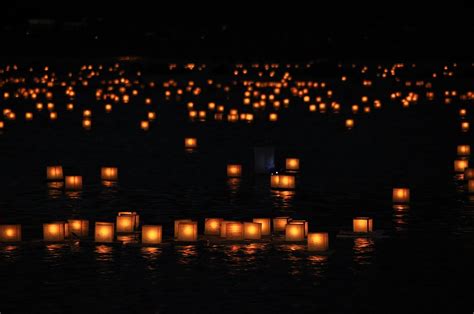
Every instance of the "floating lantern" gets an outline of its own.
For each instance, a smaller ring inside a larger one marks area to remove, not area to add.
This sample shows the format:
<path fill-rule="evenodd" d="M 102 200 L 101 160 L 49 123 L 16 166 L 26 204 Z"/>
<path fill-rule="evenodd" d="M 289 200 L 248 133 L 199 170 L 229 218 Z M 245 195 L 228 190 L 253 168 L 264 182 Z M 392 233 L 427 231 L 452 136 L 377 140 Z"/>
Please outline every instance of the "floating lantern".
<path fill-rule="evenodd" d="M 192 222 L 192 220 L 188 219 L 183 219 L 179 220 L 175 220 L 174 223 L 174 237 L 177 238 L 178 236 L 178 227 L 180 223 L 185 222 Z"/>
<path fill-rule="evenodd" d="M 465 121 L 461 123 L 461 128 L 463 132 L 465 132 L 469 131 L 469 122 Z"/>
<path fill-rule="evenodd" d="M 0 129 L 3 129 L 4 127 L 4 122 L 2 121 L 0 121 Z"/>
<path fill-rule="evenodd" d="M 48 166 L 46 171 L 47 173 L 47 180 L 52 181 L 58 181 L 63 180 L 63 171 L 62 166 Z"/>
<path fill-rule="evenodd" d="M 116 219 L 116 229 L 117 233 L 127 233 L 134 232 L 137 227 L 138 229 L 139 221 L 139 215 L 135 212 L 119 212 Z"/>
<path fill-rule="evenodd" d="M 309 107 L 309 111 L 312 112 L 316 112 L 317 110 L 317 106 L 314 104 L 310 104 Z"/>
<path fill-rule="evenodd" d="M 154 112 L 148 112 L 148 119 L 151 120 L 155 120 L 156 118 L 156 113 Z"/>
<path fill-rule="evenodd" d="M 221 224 L 223 220 L 222 218 L 206 218 L 205 221 L 205 229 L 204 234 L 207 235 L 220 235 L 221 225 Z"/>
<path fill-rule="evenodd" d="M 291 175 L 271 175 L 271 182 L 270 184 L 272 189 L 276 189 L 289 190 L 295 189 L 295 176 Z"/>
<path fill-rule="evenodd" d="M 468 193 L 472 194 L 473 192 L 474 194 L 474 180 L 470 179 L 472 180 L 468 180 L 467 189 L 468 187 Z"/>
<path fill-rule="evenodd" d="M 74 108 L 74 104 L 70 103 L 68 104 L 67 105 L 67 109 L 68 111 L 72 111 Z"/>
<path fill-rule="evenodd" d="M 145 131 L 147 131 L 149 128 L 149 121 L 143 120 L 145 121 L 141 121 L 140 124 L 140 128 Z"/>
<path fill-rule="evenodd" d="M 65 189 L 68 190 L 81 190 L 82 188 L 82 176 L 66 176 L 65 179 Z"/>
<path fill-rule="evenodd" d="M 178 229 L 177 240 L 180 241 L 192 242 L 197 241 L 197 232 L 198 234 L 197 222 L 191 222 L 180 222 L 178 225 Z"/>
<path fill-rule="evenodd" d="M 465 169 L 468 168 L 469 164 L 468 160 L 460 159 L 462 160 L 455 160 L 454 163 L 454 169 L 456 173 L 464 173 Z"/>
<path fill-rule="evenodd" d="M 356 233 L 367 233 L 372 232 L 373 228 L 373 221 L 371 218 L 365 217 L 358 217 L 353 219 L 353 232 Z"/>
<path fill-rule="evenodd" d="M 62 222 L 54 222 L 52 223 L 47 223 L 43 224 L 43 235 L 44 241 L 54 242 L 55 241 L 64 241 L 65 237 L 65 224 Z"/>
<path fill-rule="evenodd" d="M 271 233 L 271 219 L 269 218 L 254 218 L 253 221 L 255 223 L 261 224 L 261 235 L 266 236 L 270 235 Z"/>
<path fill-rule="evenodd" d="M 457 152 L 458 156 L 463 157 L 469 156 L 470 154 L 470 145 L 458 145 L 457 148 Z"/>
<path fill-rule="evenodd" d="M 243 240 L 243 227 L 242 223 L 238 222 L 229 222 L 225 224 L 226 232 L 225 238 L 229 240 Z"/>
<path fill-rule="evenodd" d="M 43 104 L 41 103 L 37 103 L 36 105 L 36 109 L 39 111 L 41 111 L 43 108 Z"/>
<path fill-rule="evenodd" d="M 305 235 L 305 228 L 304 224 L 291 224 L 291 223 L 286 225 L 285 230 L 285 240 L 288 241 L 304 241 Z"/>
<path fill-rule="evenodd" d="M 30 112 L 26 112 L 25 114 L 25 118 L 28 122 L 29 121 L 33 119 L 33 114 Z"/>
<path fill-rule="evenodd" d="M 106 104 L 105 106 L 105 110 L 108 114 L 109 113 L 112 111 L 112 105 L 110 104 Z"/>
<path fill-rule="evenodd" d="M 17 224 L 15 225 L 0 225 L 0 242 L 20 242 L 21 240 L 21 225 Z"/>
<path fill-rule="evenodd" d="M 289 222 L 290 221 L 290 217 L 275 217 L 273 220 L 273 231 L 276 232 L 281 232 L 285 231 L 286 226 Z"/>
<path fill-rule="evenodd" d="M 71 219 L 68 222 L 69 231 L 74 234 L 78 237 L 87 237 L 89 233 L 89 220 Z"/>
<path fill-rule="evenodd" d="M 191 150 L 196 149 L 197 147 L 197 139 L 195 138 L 185 138 L 184 144 L 186 149 Z"/>
<path fill-rule="evenodd" d="M 84 119 L 82 123 L 82 125 L 84 129 L 89 130 L 91 129 L 92 121 L 88 119 Z"/>
<path fill-rule="evenodd" d="M 469 180 L 474 179 L 474 168 L 466 168 L 464 172 L 464 178 L 465 180 Z"/>
<path fill-rule="evenodd" d="M 57 118 L 57 113 L 55 112 L 50 112 L 50 119 L 52 120 L 56 120 Z"/>
<path fill-rule="evenodd" d="M 98 242 L 110 243 L 114 241 L 114 223 L 102 222 L 96 222 L 95 225 L 95 241 Z"/>
<path fill-rule="evenodd" d="M 117 181 L 118 179 L 118 169 L 115 167 L 102 167 L 101 170 L 101 179 L 107 181 Z"/>
<path fill-rule="evenodd" d="M 223 221 L 221 222 L 220 237 L 225 238 L 226 238 L 227 230 L 227 224 L 232 223 L 240 223 L 237 221 Z"/>
<path fill-rule="evenodd" d="M 404 203 L 409 203 L 410 201 L 410 190 L 407 188 L 394 188 L 392 192 L 392 197 L 393 203 L 403 204 Z"/>
<path fill-rule="evenodd" d="M 300 224 L 304 225 L 304 235 L 306 236 L 308 233 L 309 226 L 307 221 L 303 220 L 291 220 L 290 224 Z"/>
<path fill-rule="evenodd" d="M 276 113 L 270 113 L 269 116 L 269 121 L 274 122 L 278 121 L 278 114 Z"/>
<path fill-rule="evenodd" d="M 88 118 L 91 117 L 91 110 L 87 110 L 89 109 L 83 111 L 83 116 L 84 118 Z"/>
<path fill-rule="evenodd" d="M 247 240 L 257 240 L 261 239 L 262 233 L 262 225 L 261 223 L 251 222 L 245 222 L 243 225 L 243 238 Z"/>
<path fill-rule="evenodd" d="M 345 124 L 346 128 L 348 129 L 352 129 L 354 127 L 354 123 L 355 124 L 353 119 L 346 119 Z"/>
<path fill-rule="evenodd" d="M 286 170 L 289 171 L 299 171 L 300 165 L 299 159 L 297 158 L 286 158 L 286 163 L 285 161 L 286 166 Z"/>
<path fill-rule="evenodd" d="M 329 238 L 328 233 L 309 233 L 307 239 L 308 251 L 313 251 L 320 252 L 327 251 L 329 247 Z"/>
<path fill-rule="evenodd" d="M 162 242 L 162 226 L 160 225 L 143 225 L 142 228 L 142 243 L 147 244 L 158 244 Z"/>
<path fill-rule="evenodd" d="M 230 177 L 241 177 L 242 170 L 242 166 L 239 164 L 228 164 L 227 167 L 227 176 Z"/>

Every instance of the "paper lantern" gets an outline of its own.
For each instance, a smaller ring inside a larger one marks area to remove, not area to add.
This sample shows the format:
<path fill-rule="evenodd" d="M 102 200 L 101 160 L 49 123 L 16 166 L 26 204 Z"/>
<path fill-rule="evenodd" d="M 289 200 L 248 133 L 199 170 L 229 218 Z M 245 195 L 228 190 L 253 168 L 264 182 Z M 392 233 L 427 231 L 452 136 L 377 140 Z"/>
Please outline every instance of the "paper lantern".
<path fill-rule="evenodd" d="M 83 128 L 87 130 L 90 130 L 92 125 L 92 121 L 89 119 L 84 119 L 82 123 Z"/>
<path fill-rule="evenodd" d="M 313 251 L 320 252 L 327 251 L 329 247 L 329 238 L 328 233 L 309 233 L 308 236 L 307 241 L 308 251 Z"/>
<path fill-rule="evenodd" d="M 469 156 L 470 154 L 470 145 L 458 145 L 457 148 L 457 152 L 458 156 L 463 157 Z"/>
<path fill-rule="evenodd" d="M 54 222 L 50 223 L 47 223 L 43 224 L 43 235 L 44 241 L 50 241 L 48 242 L 55 241 L 64 241 L 65 237 L 65 224 L 62 222 Z"/>
<path fill-rule="evenodd" d="M 63 180 L 63 171 L 62 166 L 51 166 L 47 167 L 47 180 L 52 181 L 58 181 Z"/>
<path fill-rule="evenodd" d="M 225 220 L 221 222 L 220 237 L 225 238 L 227 237 L 227 224 L 232 223 L 240 223 L 237 221 L 225 221 Z"/>
<path fill-rule="evenodd" d="M 135 212 L 119 212 L 116 218 L 116 229 L 117 233 L 129 233 L 134 232 L 137 227 L 138 229 L 139 221 L 139 215 Z"/>
<path fill-rule="evenodd" d="M 474 180 L 472 179 L 470 180 L 468 180 L 467 189 L 468 187 L 468 193 L 472 194 L 473 192 L 474 194 Z"/>
<path fill-rule="evenodd" d="M 279 174 L 281 175 L 271 175 L 271 188 L 274 189 L 290 190 L 295 189 L 295 176 L 291 175 L 283 175 Z"/>
<path fill-rule="evenodd" d="M 245 222 L 243 226 L 243 235 L 244 239 L 249 240 L 257 240 L 261 239 L 262 233 L 262 225 L 261 223 L 251 222 Z"/>
<path fill-rule="evenodd" d="M 179 241 L 192 242 L 197 241 L 197 232 L 198 234 L 197 222 L 180 222 L 178 225 L 178 229 L 177 240 Z"/>
<path fill-rule="evenodd" d="M 227 167 L 227 176 L 230 177 L 241 177 L 242 167 L 240 164 L 228 164 Z"/>
<path fill-rule="evenodd" d="M 142 243 L 149 244 L 158 244 L 162 242 L 162 226 L 160 225 L 143 225 L 142 228 Z"/>
<path fill-rule="evenodd" d="M 468 168 L 469 165 L 468 160 L 455 160 L 454 163 L 454 169 L 456 173 L 464 173 L 465 169 Z"/>
<path fill-rule="evenodd" d="M 26 112 L 25 114 L 25 118 L 28 122 L 29 121 L 33 119 L 33 114 L 30 112 Z"/>
<path fill-rule="evenodd" d="M 270 113 L 269 116 L 269 121 L 275 122 L 278 121 L 278 117 L 277 113 Z"/>
<path fill-rule="evenodd" d="M 13 225 L 0 225 L 0 242 L 20 242 L 21 240 L 21 225 L 17 224 Z"/>
<path fill-rule="evenodd" d="M 308 234 L 309 226 L 308 222 L 304 220 L 291 220 L 290 224 L 300 224 L 304 225 L 304 235 L 306 236 Z"/>
<path fill-rule="evenodd" d="M 114 223 L 102 222 L 96 222 L 95 225 L 95 241 L 98 242 L 110 243 L 114 241 Z"/>
<path fill-rule="evenodd" d="M 464 172 L 464 180 L 469 180 L 474 179 L 474 168 L 466 168 Z"/>
<path fill-rule="evenodd" d="M 112 105 L 110 104 L 106 104 L 105 106 L 105 110 L 108 114 L 109 113 L 112 111 Z"/>
<path fill-rule="evenodd" d="M 469 122 L 465 121 L 461 123 L 461 129 L 464 133 L 465 132 L 469 131 Z"/>
<path fill-rule="evenodd" d="M 354 120 L 352 119 L 346 119 L 345 124 L 345 125 L 347 129 L 352 129 L 354 126 Z"/>
<path fill-rule="evenodd" d="M 65 179 L 65 189 L 68 190 L 81 190 L 82 188 L 82 176 L 66 176 Z"/>
<path fill-rule="evenodd" d="M 141 121 L 140 123 L 140 127 L 142 130 L 147 131 L 149 128 L 149 121 L 143 120 L 145 121 Z"/>
<path fill-rule="evenodd" d="M 285 240 L 288 241 L 304 241 L 305 235 L 305 228 L 304 224 L 291 224 L 291 223 L 286 225 L 285 230 Z"/>
<path fill-rule="evenodd" d="M 252 222 L 261 224 L 261 235 L 266 236 L 270 235 L 271 233 L 271 219 L 269 218 L 254 218 Z"/>
<path fill-rule="evenodd" d="M 180 223 L 185 222 L 192 222 L 192 220 L 188 219 L 182 219 L 178 220 L 175 220 L 174 223 L 174 238 L 177 238 L 178 237 L 178 233 L 179 229 L 178 228 Z"/>
<path fill-rule="evenodd" d="M 149 120 L 155 120 L 156 118 L 156 113 L 154 112 L 148 112 L 148 113 L 147 115 Z"/>
<path fill-rule="evenodd" d="M 185 142 L 185 148 L 188 150 L 192 150 L 197 148 L 197 139 L 195 138 L 185 138 L 184 144 Z"/>
<path fill-rule="evenodd" d="M 70 233 L 71 233 L 78 237 L 87 237 L 89 234 L 89 220 L 71 219 L 69 220 L 68 221 L 68 225 Z"/>
<path fill-rule="evenodd" d="M 238 222 L 229 222 L 225 224 L 226 232 L 225 238 L 229 240 L 243 240 L 243 227 L 242 223 Z"/>
<path fill-rule="evenodd" d="M 220 235 L 221 225 L 221 224 L 223 220 L 222 218 L 206 218 L 205 221 L 205 229 L 204 234 L 207 235 Z"/>
<path fill-rule="evenodd" d="M 4 123 L 3 121 L 0 121 L 0 129 L 3 129 L 5 124 Z"/>
<path fill-rule="evenodd" d="M 299 171 L 300 167 L 300 162 L 298 158 L 286 158 L 286 170 L 289 171 Z"/>
<path fill-rule="evenodd" d="M 107 181 L 117 181 L 118 179 L 118 169 L 115 167 L 102 167 L 101 170 L 101 179 Z"/>
<path fill-rule="evenodd" d="M 67 105 L 67 109 L 68 111 L 72 111 L 74 108 L 74 104 L 70 103 L 68 104 Z"/>
<path fill-rule="evenodd" d="M 356 233 L 365 233 L 372 232 L 373 228 L 373 221 L 371 218 L 365 217 L 358 217 L 353 219 L 353 232 Z"/>
<path fill-rule="evenodd" d="M 408 203 L 410 200 L 410 190 L 407 188 L 394 188 L 392 192 L 392 197 L 393 203 L 403 204 L 404 203 Z"/>
<path fill-rule="evenodd" d="M 90 115 L 92 114 L 91 110 L 84 110 L 83 113 L 83 117 L 87 118 L 92 116 Z"/>
<path fill-rule="evenodd" d="M 288 217 L 275 217 L 273 220 L 273 231 L 276 232 L 281 232 L 285 231 L 286 226 L 290 220 L 290 218 Z"/>

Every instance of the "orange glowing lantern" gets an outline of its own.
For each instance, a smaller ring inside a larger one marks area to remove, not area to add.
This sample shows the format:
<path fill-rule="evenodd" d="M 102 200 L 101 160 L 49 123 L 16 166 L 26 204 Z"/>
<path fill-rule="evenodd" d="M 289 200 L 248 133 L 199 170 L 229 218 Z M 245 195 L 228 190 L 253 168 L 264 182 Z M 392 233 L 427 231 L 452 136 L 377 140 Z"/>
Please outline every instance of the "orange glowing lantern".
<path fill-rule="evenodd" d="M 81 190 L 82 188 L 82 176 L 66 176 L 65 179 L 65 189 L 68 190 Z"/>
<path fill-rule="evenodd" d="M 299 171 L 300 167 L 300 162 L 298 158 L 286 158 L 286 170 L 288 171 L 292 171 L 296 172 Z"/>
<path fill-rule="evenodd" d="M 304 225 L 304 235 L 306 236 L 308 233 L 309 225 L 307 221 L 303 220 L 291 220 L 290 224 L 300 224 Z"/>
<path fill-rule="evenodd" d="M 95 225 L 95 241 L 97 242 L 110 243 L 114 241 L 114 223 L 102 222 L 96 222 Z"/>
<path fill-rule="evenodd" d="M 64 241 L 65 237 L 65 224 L 62 222 L 54 222 L 52 223 L 47 223 L 43 224 L 43 235 L 44 241 L 52 242 L 57 241 Z"/>
<path fill-rule="evenodd" d="M 393 203 L 402 204 L 411 202 L 410 201 L 410 190 L 407 188 L 394 188 L 392 192 L 392 199 Z"/>
<path fill-rule="evenodd" d="M 468 180 L 467 189 L 468 189 L 468 193 L 473 194 L 474 192 L 474 180 L 470 179 L 472 180 Z"/>
<path fill-rule="evenodd" d="M 463 132 L 468 132 L 469 130 L 469 122 L 465 121 L 461 123 L 461 128 Z"/>
<path fill-rule="evenodd" d="M 270 113 L 269 116 L 269 121 L 274 122 L 278 121 L 278 114 L 276 113 Z"/>
<path fill-rule="evenodd" d="M 464 180 L 470 180 L 474 179 L 474 168 L 466 168 L 464 172 Z"/>
<path fill-rule="evenodd" d="M 271 182 L 270 184 L 272 189 L 276 189 L 289 190 L 295 189 L 295 176 L 291 175 L 271 175 Z"/>
<path fill-rule="evenodd" d="M 29 121 L 33 119 L 33 114 L 30 112 L 26 112 L 25 114 L 25 118 L 28 122 Z"/>
<path fill-rule="evenodd" d="M 245 222 L 243 226 L 243 238 L 247 240 L 257 240 L 261 239 L 262 233 L 262 225 L 261 223 L 249 222 Z"/>
<path fill-rule="evenodd" d="M 147 115 L 149 120 L 155 120 L 156 118 L 156 113 L 154 112 L 149 111 Z"/>
<path fill-rule="evenodd" d="M 192 242 L 197 241 L 197 237 L 198 231 L 197 222 L 191 222 L 180 222 L 178 225 L 178 229 L 177 240 L 179 241 Z"/>
<path fill-rule="evenodd" d="M 181 219 L 179 220 L 175 220 L 174 223 L 174 238 L 177 238 L 178 236 L 179 228 L 178 228 L 180 223 L 188 222 L 192 222 L 192 220 L 188 219 Z"/>
<path fill-rule="evenodd" d="M 101 170 L 101 179 L 105 181 L 117 181 L 118 179 L 118 168 L 114 167 L 102 167 Z"/>
<path fill-rule="evenodd" d="M 195 138 L 185 138 L 184 143 L 186 149 L 189 150 L 193 150 L 197 148 L 197 139 Z"/>
<path fill-rule="evenodd" d="M 307 241 L 308 251 L 313 251 L 320 252 L 327 251 L 329 247 L 329 238 L 328 233 L 309 233 L 308 236 Z"/>
<path fill-rule="evenodd" d="M 21 225 L 17 224 L 15 225 L 0 225 L 0 242 L 20 242 L 21 240 Z"/>
<path fill-rule="evenodd" d="M 457 148 L 457 152 L 458 156 L 463 157 L 469 156 L 470 154 L 470 145 L 458 145 Z"/>
<path fill-rule="evenodd" d="M 83 116 L 84 118 L 88 118 L 91 117 L 92 112 L 90 111 L 92 110 L 87 110 L 89 109 L 83 111 Z"/>
<path fill-rule="evenodd" d="M 112 105 L 110 104 L 106 104 L 105 106 L 105 110 L 108 114 L 109 113 L 112 111 Z"/>
<path fill-rule="evenodd" d="M 346 128 L 349 129 L 349 130 L 353 128 L 355 123 L 353 119 L 346 119 L 345 124 Z"/>
<path fill-rule="evenodd" d="M 145 131 L 147 131 L 149 128 L 149 121 L 144 120 L 140 122 L 140 128 Z"/>
<path fill-rule="evenodd" d="M 289 217 L 275 217 L 273 220 L 273 228 L 274 232 L 281 232 L 285 231 L 286 225 L 289 223 L 290 219 Z"/>
<path fill-rule="evenodd" d="M 469 164 L 468 160 L 460 159 L 454 161 L 454 169 L 456 173 L 464 173 L 465 169 L 468 168 Z"/>
<path fill-rule="evenodd" d="M 58 116 L 56 112 L 50 112 L 50 119 L 52 120 L 56 120 Z"/>
<path fill-rule="evenodd" d="M 135 212 L 119 212 L 116 218 L 116 229 L 117 233 L 129 233 L 133 232 L 138 228 L 139 222 L 139 215 Z"/>
<path fill-rule="evenodd" d="M 285 240 L 288 241 L 304 241 L 305 235 L 305 231 L 304 224 L 291 224 L 291 223 L 286 225 L 285 230 Z"/>
<path fill-rule="evenodd" d="M 271 233 L 271 219 L 269 218 L 254 218 L 252 222 L 257 223 L 261 225 L 261 235 L 266 236 L 270 235 Z"/>
<path fill-rule="evenodd" d="M 228 164 L 227 167 L 227 176 L 230 177 L 241 177 L 242 170 L 242 166 L 239 164 Z"/>
<path fill-rule="evenodd" d="M 70 103 L 68 104 L 67 105 L 67 109 L 68 111 L 72 111 L 74 108 L 74 104 Z"/>
<path fill-rule="evenodd" d="M 205 221 L 205 229 L 204 234 L 207 235 L 220 235 L 221 225 L 221 224 L 223 220 L 222 218 L 206 218 Z"/>
<path fill-rule="evenodd" d="M 225 220 L 221 221 L 220 237 L 225 238 L 227 237 L 227 224 L 232 223 L 240 223 L 237 221 L 226 221 Z"/>
<path fill-rule="evenodd" d="M 353 219 L 353 232 L 356 233 L 368 233 L 373 231 L 373 221 L 371 218 L 365 217 L 358 217 Z"/>
<path fill-rule="evenodd" d="M 88 119 L 84 119 L 82 123 L 82 125 L 84 129 L 89 130 L 91 129 L 92 121 Z"/>
<path fill-rule="evenodd" d="M 225 238 L 229 240 L 243 240 L 243 227 L 242 223 L 238 222 L 227 222 L 225 225 L 226 230 L 225 234 Z"/>
<path fill-rule="evenodd" d="M 72 219 L 68 220 L 69 231 L 73 234 L 78 237 L 87 237 L 89 233 L 89 221 L 87 220 L 75 219 Z"/>
<path fill-rule="evenodd" d="M 48 166 L 46 171 L 47 173 L 47 180 L 52 181 L 59 181 L 63 179 L 63 171 L 62 166 Z"/>
<path fill-rule="evenodd" d="M 142 228 L 142 243 L 147 244 L 158 244 L 162 242 L 162 226 L 160 225 L 143 225 Z"/>

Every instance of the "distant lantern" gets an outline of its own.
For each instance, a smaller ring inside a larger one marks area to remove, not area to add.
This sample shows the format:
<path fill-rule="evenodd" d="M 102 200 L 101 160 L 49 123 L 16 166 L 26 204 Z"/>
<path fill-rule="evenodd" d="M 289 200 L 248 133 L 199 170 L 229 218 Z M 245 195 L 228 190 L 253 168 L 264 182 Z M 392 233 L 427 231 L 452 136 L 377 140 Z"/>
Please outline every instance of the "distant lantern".
<path fill-rule="evenodd" d="M 53 222 L 51 223 L 47 223 L 43 224 L 43 237 L 44 241 L 64 241 L 65 237 L 65 224 L 62 222 Z"/>
<path fill-rule="evenodd" d="M 468 180 L 467 189 L 468 187 L 468 193 L 473 194 L 474 192 L 474 180 L 472 179 L 470 180 Z"/>
<path fill-rule="evenodd" d="M 110 243 L 114 241 L 114 223 L 102 222 L 96 222 L 95 225 L 95 241 L 98 242 Z"/>
<path fill-rule="evenodd" d="M 178 229 L 177 240 L 179 241 L 192 242 L 197 241 L 198 228 L 197 227 L 197 222 L 180 222 L 178 225 Z"/>
<path fill-rule="evenodd" d="M 108 114 L 109 113 L 112 111 L 112 105 L 110 104 L 106 104 L 105 106 L 105 110 Z"/>
<path fill-rule="evenodd" d="M 67 105 L 67 109 L 68 111 L 72 111 L 74 108 L 74 104 L 70 103 L 68 104 Z"/>
<path fill-rule="evenodd" d="M 92 113 L 91 110 L 88 109 L 83 111 L 83 116 L 84 118 L 88 118 L 91 117 Z"/>
<path fill-rule="evenodd" d="M 225 238 L 226 238 L 227 232 L 227 224 L 232 223 L 240 223 L 237 221 L 226 221 L 224 220 L 221 222 L 220 237 Z"/>
<path fill-rule="evenodd" d="M 454 161 L 454 169 L 456 173 L 464 173 L 465 169 L 468 168 L 469 164 L 468 160 L 463 159 L 459 159 Z"/>
<path fill-rule="evenodd" d="M 242 171 L 242 166 L 239 164 L 228 164 L 227 167 L 227 176 L 230 177 L 241 177 Z"/>
<path fill-rule="evenodd" d="M 276 113 L 270 113 L 269 116 L 269 121 L 274 122 L 278 121 L 278 114 Z"/>
<path fill-rule="evenodd" d="M 271 188 L 274 189 L 290 190 L 295 189 L 295 176 L 291 175 L 271 175 Z"/>
<path fill-rule="evenodd" d="M 287 224 L 289 223 L 290 219 L 289 217 L 275 217 L 273 220 L 273 231 L 276 232 L 284 232 Z"/>
<path fill-rule="evenodd" d="M 271 219 L 269 218 L 254 218 L 252 222 L 261 224 L 261 233 L 263 236 L 267 236 L 271 234 Z"/>
<path fill-rule="evenodd" d="M 56 120 L 57 118 L 57 113 L 55 112 L 50 112 L 50 119 L 52 120 Z"/>
<path fill-rule="evenodd" d="M 462 157 L 466 157 L 470 155 L 470 145 L 458 145 L 457 148 L 457 152 L 458 156 Z"/>
<path fill-rule="evenodd" d="M 394 188 L 392 192 L 392 197 L 393 203 L 403 204 L 404 203 L 409 203 L 410 201 L 410 190 L 407 188 Z"/>
<path fill-rule="evenodd" d="M 73 234 L 78 237 L 87 237 L 89 234 L 89 221 L 87 220 L 75 219 L 71 219 L 69 220 L 68 221 L 68 225 L 70 233 Z"/>
<path fill-rule="evenodd" d="M 353 232 L 356 233 L 368 233 L 373 231 L 373 222 L 372 218 L 364 217 L 357 217 L 353 219 Z"/>
<path fill-rule="evenodd" d="M 300 167 L 300 162 L 298 158 L 286 158 L 286 163 L 285 161 L 286 166 L 286 170 L 289 171 L 299 171 Z"/>
<path fill-rule="evenodd" d="M 4 127 L 4 122 L 2 121 L 0 121 L 0 129 L 3 129 Z"/>
<path fill-rule="evenodd" d="M 107 181 L 117 181 L 118 179 L 118 168 L 114 167 L 102 167 L 101 170 L 101 179 Z"/>
<path fill-rule="evenodd" d="M 43 109 L 43 103 L 38 103 L 36 104 L 36 108 L 39 112 L 40 111 Z"/>
<path fill-rule="evenodd" d="M 317 106 L 314 104 L 310 104 L 309 107 L 309 111 L 312 112 L 316 112 L 317 110 Z"/>
<path fill-rule="evenodd" d="M 216 236 L 220 235 L 221 225 L 221 224 L 223 220 L 222 218 L 206 218 L 205 221 L 205 227 L 204 234 L 207 235 L 216 235 Z"/>
<path fill-rule="evenodd" d="M 305 231 L 304 224 L 291 224 L 291 223 L 286 225 L 285 230 L 285 240 L 288 241 L 304 241 L 305 235 Z"/>
<path fill-rule="evenodd" d="M 29 121 L 33 119 L 33 114 L 30 112 L 26 112 L 25 114 L 25 118 L 28 122 Z"/>
<path fill-rule="evenodd" d="M 244 222 L 243 227 L 243 238 L 247 240 L 257 240 L 261 239 L 262 233 L 262 225 L 261 223 L 251 222 Z"/>
<path fill-rule="evenodd" d="M 474 168 L 466 168 L 464 172 L 464 180 L 470 180 L 474 179 Z"/>
<path fill-rule="evenodd" d="M 469 131 L 469 122 L 465 121 L 461 123 L 461 128 L 463 132 L 465 132 Z"/>
<path fill-rule="evenodd" d="M 243 240 L 243 224 L 240 222 L 230 222 L 226 224 L 226 239 L 231 240 Z"/>
<path fill-rule="evenodd" d="M 84 119 L 82 123 L 83 128 L 87 130 L 90 130 L 92 125 L 92 121 L 89 119 Z"/>
<path fill-rule="evenodd" d="M 59 181 L 63 180 L 63 171 L 62 166 L 48 166 L 46 171 L 47 173 L 47 180 L 52 181 Z"/>
<path fill-rule="evenodd" d="M 156 118 L 156 113 L 151 111 L 147 114 L 149 120 L 155 120 Z"/>
<path fill-rule="evenodd" d="M 138 228 L 139 222 L 139 215 L 135 212 L 119 212 L 116 218 L 116 229 L 117 233 L 129 233 L 133 232 Z"/>
<path fill-rule="evenodd" d="M 308 222 L 304 220 L 291 220 L 290 224 L 302 224 L 304 227 L 304 235 L 306 236 L 308 234 L 309 226 Z"/>
<path fill-rule="evenodd" d="M 158 244 L 162 242 L 162 226 L 160 225 L 143 225 L 142 228 L 142 243 L 147 244 Z"/>
<path fill-rule="evenodd" d="M 149 121 L 144 120 L 140 122 L 140 128 L 145 131 L 147 131 L 149 128 Z"/>
<path fill-rule="evenodd" d="M 345 124 L 345 125 L 347 129 L 351 129 L 353 128 L 355 123 L 353 119 L 346 119 Z"/>
<path fill-rule="evenodd" d="M 13 225 L 0 225 L 0 242 L 20 242 L 21 240 L 21 225 L 17 224 Z"/>
<path fill-rule="evenodd" d="M 68 190 L 81 190 L 82 188 L 82 176 L 66 176 L 65 179 L 65 189 Z"/>
<path fill-rule="evenodd" d="M 307 241 L 308 251 L 315 251 L 320 252 L 327 251 L 329 247 L 329 238 L 328 233 L 308 233 Z"/>
<path fill-rule="evenodd" d="M 192 220 L 188 219 L 182 219 L 178 220 L 175 220 L 174 223 L 174 238 L 177 238 L 178 236 L 178 230 L 179 232 L 178 228 L 179 224 L 183 222 L 192 222 Z"/>
<path fill-rule="evenodd" d="M 195 138 L 185 138 L 184 143 L 186 149 L 188 150 L 192 150 L 197 148 L 197 139 Z"/>

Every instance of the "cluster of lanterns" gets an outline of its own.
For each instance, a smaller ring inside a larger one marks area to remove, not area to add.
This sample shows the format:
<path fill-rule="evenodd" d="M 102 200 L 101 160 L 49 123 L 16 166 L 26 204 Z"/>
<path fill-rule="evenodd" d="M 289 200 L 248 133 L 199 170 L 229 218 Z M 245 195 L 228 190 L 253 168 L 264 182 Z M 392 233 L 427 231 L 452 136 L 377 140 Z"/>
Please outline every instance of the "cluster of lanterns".
<path fill-rule="evenodd" d="M 78 175 L 70 176 L 64 176 L 62 166 L 58 165 L 53 166 L 48 166 L 46 169 L 46 177 L 48 181 L 53 182 L 60 182 L 64 181 L 64 185 L 65 189 L 71 191 L 75 191 L 82 190 L 83 184 L 82 176 L 76 176 Z M 101 180 L 105 183 L 118 181 L 118 167 L 102 167 L 100 173 Z"/>

